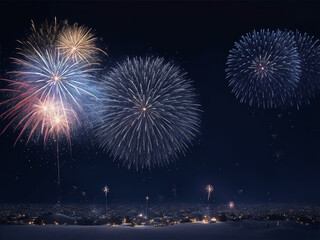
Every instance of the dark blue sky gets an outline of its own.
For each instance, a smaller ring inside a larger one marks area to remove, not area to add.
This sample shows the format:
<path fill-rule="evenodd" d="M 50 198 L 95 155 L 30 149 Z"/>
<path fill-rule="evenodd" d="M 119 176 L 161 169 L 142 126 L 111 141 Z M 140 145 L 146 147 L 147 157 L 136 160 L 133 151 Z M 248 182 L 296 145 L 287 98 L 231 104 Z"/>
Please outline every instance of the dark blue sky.
<path fill-rule="evenodd" d="M 202 120 L 202 133 L 197 142 L 186 157 L 181 156 L 175 164 L 165 168 L 148 170 L 138 172 L 122 168 L 98 148 L 93 139 L 93 134 L 82 129 L 73 139 L 72 154 L 69 149 L 61 150 L 63 202 L 102 202 L 104 198 L 101 188 L 107 183 L 110 187 L 110 202 L 142 202 L 146 194 L 150 195 L 151 201 L 159 202 L 159 196 L 164 196 L 164 201 L 201 202 L 205 201 L 205 185 L 211 183 L 215 189 L 213 196 L 216 202 L 256 203 L 275 202 L 294 203 L 307 202 L 316 203 L 320 201 L 319 185 L 320 181 L 320 98 L 315 99 L 312 104 L 299 110 L 289 110 L 285 112 L 257 110 L 239 103 L 231 93 L 225 78 L 225 65 L 228 52 L 244 33 L 260 28 L 299 30 L 320 38 L 320 3 L 230 2 L 160 2 L 118 2 L 80 2 L 10 3 L 0 2 L 1 75 L 5 77 L 5 72 L 12 69 L 9 58 L 15 55 L 16 39 L 24 39 L 28 33 L 31 18 L 38 23 L 56 17 L 60 20 L 67 20 L 71 23 L 75 21 L 93 28 L 100 39 L 100 47 L 107 50 L 109 57 L 103 65 L 106 69 L 127 56 L 144 56 L 148 55 L 161 56 L 174 61 L 186 71 L 194 82 L 203 111 Z M 54 145 L 45 150 L 40 143 L 32 143 L 26 146 L 24 141 L 13 147 L 15 136 L 11 129 L 0 137 L 1 160 L 0 165 L 0 202 L 55 202 L 57 188 L 55 183 L 56 175 L 55 162 L 56 158 Z M 173 193 L 172 188 L 177 190 L 176 201 Z M 81 192 L 85 192 L 87 197 L 82 197 Z M 1 121 L 0 128 L 6 126 Z"/>

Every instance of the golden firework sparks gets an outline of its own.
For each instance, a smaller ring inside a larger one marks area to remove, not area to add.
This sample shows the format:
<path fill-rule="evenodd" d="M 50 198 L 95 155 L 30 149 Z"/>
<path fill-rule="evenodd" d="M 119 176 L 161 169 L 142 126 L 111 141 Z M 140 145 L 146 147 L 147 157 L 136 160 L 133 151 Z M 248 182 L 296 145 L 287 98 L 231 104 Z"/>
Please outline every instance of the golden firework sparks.
<path fill-rule="evenodd" d="M 97 59 L 98 52 L 102 52 L 103 54 L 107 55 L 107 53 L 101 49 L 96 46 L 97 37 L 92 33 L 91 29 L 84 26 L 79 26 L 77 22 L 72 26 L 67 25 L 63 28 L 58 37 L 57 42 L 57 47 L 66 58 L 70 58 L 76 62 L 79 61 L 85 61 L 89 63 L 93 64 L 98 62 L 98 57 Z"/>

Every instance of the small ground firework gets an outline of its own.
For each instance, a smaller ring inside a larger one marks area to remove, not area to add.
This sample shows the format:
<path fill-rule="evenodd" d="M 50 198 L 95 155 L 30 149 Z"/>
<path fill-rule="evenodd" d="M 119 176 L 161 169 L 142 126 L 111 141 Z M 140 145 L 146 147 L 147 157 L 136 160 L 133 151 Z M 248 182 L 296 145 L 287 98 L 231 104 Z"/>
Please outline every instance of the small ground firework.
<path fill-rule="evenodd" d="M 185 74 L 177 67 L 171 63 L 167 63 L 161 58 L 148 58 L 129 58 L 112 69 L 104 80 L 104 91 L 105 95 L 102 108 L 101 115 L 102 122 L 98 123 L 97 135 L 100 142 L 101 147 L 110 151 L 113 156 L 119 159 L 123 164 L 129 168 L 133 166 L 137 169 L 147 167 L 163 166 L 169 163 L 176 158 L 178 153 L 185 153 L 188 148 L 199 132 L 200 117 L 199 116 L 200 111 L 191 81 L 187 79 Z"/>
<path fill-rule="evenodd" d="M 241 37 L 240 41 L 236 42 L 228 57 L 226 71 L 229 84 L 236 97 L 242 102 L 247 103 L 251 106 L 266 108 L 272 108 L 283 107 L 289 104 L 291 97 L 293 96 L 301 75 L 300 60 L 293 36 L 287 32 L 264 30 L 250 32 Z"/>
<path fill-rule="evenodd" d="M 148 218 L 148 203 L 150 198 L 148 197 L 150 196 L 146 196 L 145 198 L 146 202 L 146 214 L 145 212 L 146 216 L 145 216 L 147 220 Z"/>
<path fill-rule="evenodd" d="M 110 188 L 106 185 L 103 189 L 104 194 L 105 192 L 106 202 L 106 214 L 108 214 L 108 193 L 110 192 Z"/>
<path fill-rule="evenodd" d="M 212 193 L 214 189 L 212 185 L 210 185 L 210 184 L 206 186 L 206 190 L 208 194 L 207 199 L 208 203 L 209 202 L 211 194 L 211 191 Z"/>
<path fill-rule="evenodd" d="M 207 198 L 207 208 L 208 212 L 210 212 L 210 208 L 209 206 L 211 194 L 211 192 L 215 191 L 214 190 L 213 186 L 210 184 L 209 183 L 206 187 L 207 195 L 208 193 Z"/>

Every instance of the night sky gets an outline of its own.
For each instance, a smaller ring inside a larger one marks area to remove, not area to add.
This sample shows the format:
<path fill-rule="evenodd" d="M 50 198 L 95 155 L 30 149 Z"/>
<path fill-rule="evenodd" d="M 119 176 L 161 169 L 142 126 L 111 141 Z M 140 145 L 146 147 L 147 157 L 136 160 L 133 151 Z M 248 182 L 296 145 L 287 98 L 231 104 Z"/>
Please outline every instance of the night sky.
<path fill-rule="evenodd" d="M 173 61 L 186 71 L 194 83 L 201 106 L 202 113 L 201 134 L 186 156 L 180 156 L 176 163 L 167 167 L 140 171 L 125 169 L 99 148 L 92 133 L 82 128 L 72 137 L 72 150 L 65 144 L 61 147 L 62 203 L 100 203 L 104 202 L 103 186 L 107 184 L 110 188 L 110 203 L 129 203 L 143 202 L 146 195 L 150 195 L 150 203 L 159 203 L 162 198 L 164 202 L 185 202 L 200 203 L 206 201 L 205 185 L 210 184 L 214 186 L 213 198 L 216 203 L 225 203 L 232 201 L 239 203 L 314 203 L 320 202 L 320 97 L 316 98 L 310 105 L 298 110 L 279 111 L 273 110 L 258 110 L 239 103 L 232 93 L 225 78 L 225 66 L 228 52 L 244 33 L 260 28 L 299 30 L 320 39 L 320 3 L 230 2 L 148 2 L 52 2 L 34 3 L 28 2 L 10 3 L 0 2 L 1 77 L 7 77 L 6 72 L 12 70 L 10 57 L 15 56 L 16 39 L 26 39 L 32 18 L 37 24 L 47 19 L 51 21 L 55 16 L 60 20 L 67 20 L 71 23 L 76 22 L 93 28 L 99 39 L 99 47 L 106 50 L 110 56 L 102 63 L 105 70 L 129 56 L 161 56 Z M 45 149 L 41 142 L 34 141 L 27 145 L 25 137 L 13 148 L 14 141 L 17 135 L 12 128 L 0 136 L 0 203 L 56 203 L 57 197 L 55 144 L 49 144 Z M 1 131 L 6 125 L 2 120 L 0 126 Z"/>

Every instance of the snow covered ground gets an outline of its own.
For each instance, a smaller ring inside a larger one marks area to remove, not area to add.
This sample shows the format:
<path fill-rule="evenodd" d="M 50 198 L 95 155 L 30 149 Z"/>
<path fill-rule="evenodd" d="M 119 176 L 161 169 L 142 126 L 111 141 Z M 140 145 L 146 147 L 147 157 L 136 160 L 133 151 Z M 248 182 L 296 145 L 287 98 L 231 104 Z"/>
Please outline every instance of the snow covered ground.
<path fill-rule="evenodd" d="M 122 226 L 87 226 L 65 225 L 54 226 L 54 225 L 37 226 L 21 225 L 0 225 L 0 240 L 56 240 L 60 239 L 65 240 L 132 240 L 136 239 L 143 240 L 209 240 L 220 239 L 227 240 L 231 239 L 244 240 L 284 240 L 288 239 L 292 240 L 296 239 L 307 240 L 320 240 L 320 230 L 312 227 L 292 222 L 284 222 L 278 227 L 276 221 L 242 221 L 240 222 L 228 222 L 208 224 L 198 223 L 187 223 L 170 226 L 161 227 L 141 226 L 134 227 Z"/>

